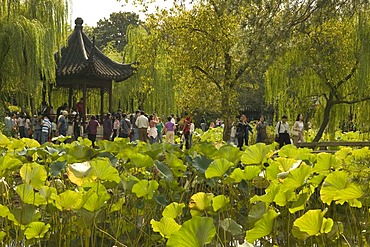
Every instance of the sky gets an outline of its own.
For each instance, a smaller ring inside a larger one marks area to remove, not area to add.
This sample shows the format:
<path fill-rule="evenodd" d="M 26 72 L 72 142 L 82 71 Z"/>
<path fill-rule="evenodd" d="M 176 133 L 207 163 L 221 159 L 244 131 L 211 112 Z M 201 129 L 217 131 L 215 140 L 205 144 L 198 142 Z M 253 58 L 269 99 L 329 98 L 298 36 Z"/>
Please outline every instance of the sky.
<path fill-rule="evenodd" d="M 71 23 L 74 27 L 74 21 L 77 17 L 81 17 L 84 21 L 84 24 L 91 26 L 96 26 L 96 23 L 101 19 L 108 18 L 111 13 L 120 11 L 125 12 L 135 12 L 139 14 L 141 19 L 145 16 L 141 13 L 139 13 L 139 9 L 128 3 L 127 4 L 125 0 L 121 0 L 119 3 L 117 0 L 72 0 L 71 15 Z M 156 5 L 162 8 L 168 7 L 172 5 L 172 0 L 158 0 L 155 4 L 151 5 L 151 10 L 154 11 Z"/>

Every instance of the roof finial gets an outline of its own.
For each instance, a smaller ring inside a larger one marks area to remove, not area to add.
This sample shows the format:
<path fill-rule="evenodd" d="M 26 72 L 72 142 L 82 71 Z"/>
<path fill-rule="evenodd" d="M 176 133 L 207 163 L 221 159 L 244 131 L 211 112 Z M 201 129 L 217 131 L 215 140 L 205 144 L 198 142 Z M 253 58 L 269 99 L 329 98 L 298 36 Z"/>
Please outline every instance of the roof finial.
<path fill-rule="evenodd" d="M 82 29 L 83 19 L 79 17 L 75 20 L 76 27 L 75 25 L 75 29 L 78 28 Z"/>

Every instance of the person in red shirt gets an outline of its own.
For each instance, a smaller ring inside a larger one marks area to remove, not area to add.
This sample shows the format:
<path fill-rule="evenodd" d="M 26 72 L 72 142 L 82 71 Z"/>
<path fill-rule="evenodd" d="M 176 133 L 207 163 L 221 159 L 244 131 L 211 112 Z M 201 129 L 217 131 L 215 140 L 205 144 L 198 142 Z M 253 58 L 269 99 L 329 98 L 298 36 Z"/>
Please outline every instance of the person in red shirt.
<path fill-rule="evenodd" d="M 190 149 L 190 132 L 191 120 L 190 116 L 188 116 L 184 119 L 184 123 L 182 131 L 183 131 L 183 135 L 185 140 L 185 145 L 186 149 Z"/>
<path fill-rule="evenodd" d="M 97 133 L 97 129 L 100 125 L 98 121 L 97 121 L 95 116 L 91 116 L 91 118 L 88 124 L 88 139 L 92 141 L 92 147 L 95 148 L 95 144 Z"/>
<path fill-rule="evenodd" d="M 82 97 L 80 100 L 76 105 L 76 109 L 78 113 L 80 116 L 84 116 L 84 101 Z"/>

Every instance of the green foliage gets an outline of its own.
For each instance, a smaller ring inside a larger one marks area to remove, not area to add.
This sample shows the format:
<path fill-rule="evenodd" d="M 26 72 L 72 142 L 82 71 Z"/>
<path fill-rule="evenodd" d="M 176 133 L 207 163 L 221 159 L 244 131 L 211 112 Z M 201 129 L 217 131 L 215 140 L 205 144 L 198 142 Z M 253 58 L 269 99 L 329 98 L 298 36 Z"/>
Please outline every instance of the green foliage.
<path fill-rule="evenodd" d="M 211 242 L 216 233 L 216 229 L 213 223 L 213 219 L 208 217 L 201 217 L 197 216 L 185 222 L 178 231 L 171 235 L 166 245 L 169 247 L 173 246 L 174 247 L 201 247 Z"/>
<path fill-rule="evenodd" d="M 273 242 L 280 246 L 303 246 L 308 243 L 330 246 L 339 246 L 346 242 L 356 242 L 361 246 L 367 246 L 368 225 L 369 201 L 370 152 L 369 148 L 358 149 L 344 148 L 333 154 L 312 154 L 306 149 L 297 149 L 291 146 L 278 150 L 272 145 L 258 144 L 240 152 L 230 145 L 198 141 L 194 147 L 184 152 L 176 146 L 126 143 L 118 139 L 112 143 L 99 142 L 99 148 L 92 152 L 81 139 L 78 143 L 56 145 L 52 144 L 35 147 L 24 140 L 9 139 L 3 142 L 0 166 L 3 177 L 0 181 L 0 238 L 6 244 L 27 242 L 50 246 L 81 242 L 114 244 L 118 242 L 130 246 L 152 246 L 156 245 L 179 246 L 234 245 L 242 238 L 247 246 Z M 71 155 L 78 144 L 77 150 L 85 150 L 84 155 Z M 25 159 L 26 154 L 32 156 L 32 162 Z M 112 156 L 116 157 L 115 166 L 111 164 Z M 17 236 L 1 232 L 18 232 Z"/>

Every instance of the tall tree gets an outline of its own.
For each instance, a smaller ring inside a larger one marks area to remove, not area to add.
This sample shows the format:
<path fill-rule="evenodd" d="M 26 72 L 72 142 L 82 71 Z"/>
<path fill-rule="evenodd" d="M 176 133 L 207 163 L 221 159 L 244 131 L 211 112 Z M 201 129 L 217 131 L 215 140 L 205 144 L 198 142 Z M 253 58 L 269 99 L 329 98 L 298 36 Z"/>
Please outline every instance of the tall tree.
<path fill-rule="evenodd" d="M 111 16 L 107 19 L 105 18 L 98 21 L 97 26 L 93 28 L 92 34 L 95 38 L 96 45 L 101 49 L 109 43 L 113 45 L 116 50 L 122 52 L 124 48 L 128 41 L 126 36 L 128 26 L 132 25 L 137 27 L 140 23 L 138 14 L 131 12 L 115 12 L 109 15 Z"/>
<path fill-rule="evenodd" d="M 369 24 L 365 14 L 360 12 L 357 6 L 346 6 L 342 9 L 335 5 L 329 5 L 320 10 L 319 14 L 304 28 L 297 33 L 289 51 L 271 68 L 268 74 L 268 89 L 270 100 L 279 97 L 280 108 L 298 106 L 316 105 L 321 116 L 318 131 L 313 141 L 320 140 L 332 116 L 332 126 L 337 125 L 334 108 L 370 100 L 369 68 L 369 46 L 368 42 L 369 34 Z"/>
<path fill-rule="evenodd" d="M 67 11 L 68 8 L 66 0 L 47 0 L 43 1 L 33 0 L 0 0 L 0 97 L 4 104 L 14 97 L 24 105 L 28 105 L 30 98 L 37 96 L 40 90 L 42 80 L 47 81 L 55 81 L 55 69 L 54 52 L 58 50 L 65 38 L 66 32 L 66 21 L 68 16 Z"/>
<path fill-rule="evenodd" d="M 263 87 L 263 77 L 264 73 L 277 56 L 283 52 L 290 37 L 291 30 L 311 15 L 315 10 L 313 0 L 299 1 L 299 4 L 294 4 L 290 1 L 280 1 L 276 0 L 264 1 L 242 1 L 232 0 L 228 1 L 215 0 L 211 1 L 198 1 L 194 2 L 191 10 L 187 10 L 184 6 L 180 4 L 170 11 L 163 11 L 157 18 L 157 24 L 153 28 L 161 29 L 163 39 L 169 43 L 169 50 L 176 67 L 182 72 L 178 77 L 178 83 L 188 90 L 179 90 L 182 106 L 192 109 L 199 107 L 192 98 L 200 98 L 207 99 L 223 116 L 225 124 L 224 140 L 228 140 L 231 120 L 239 108 L 237 100 L 238 90 L 242 84 L 254 84 L 258 87 Z"/>

